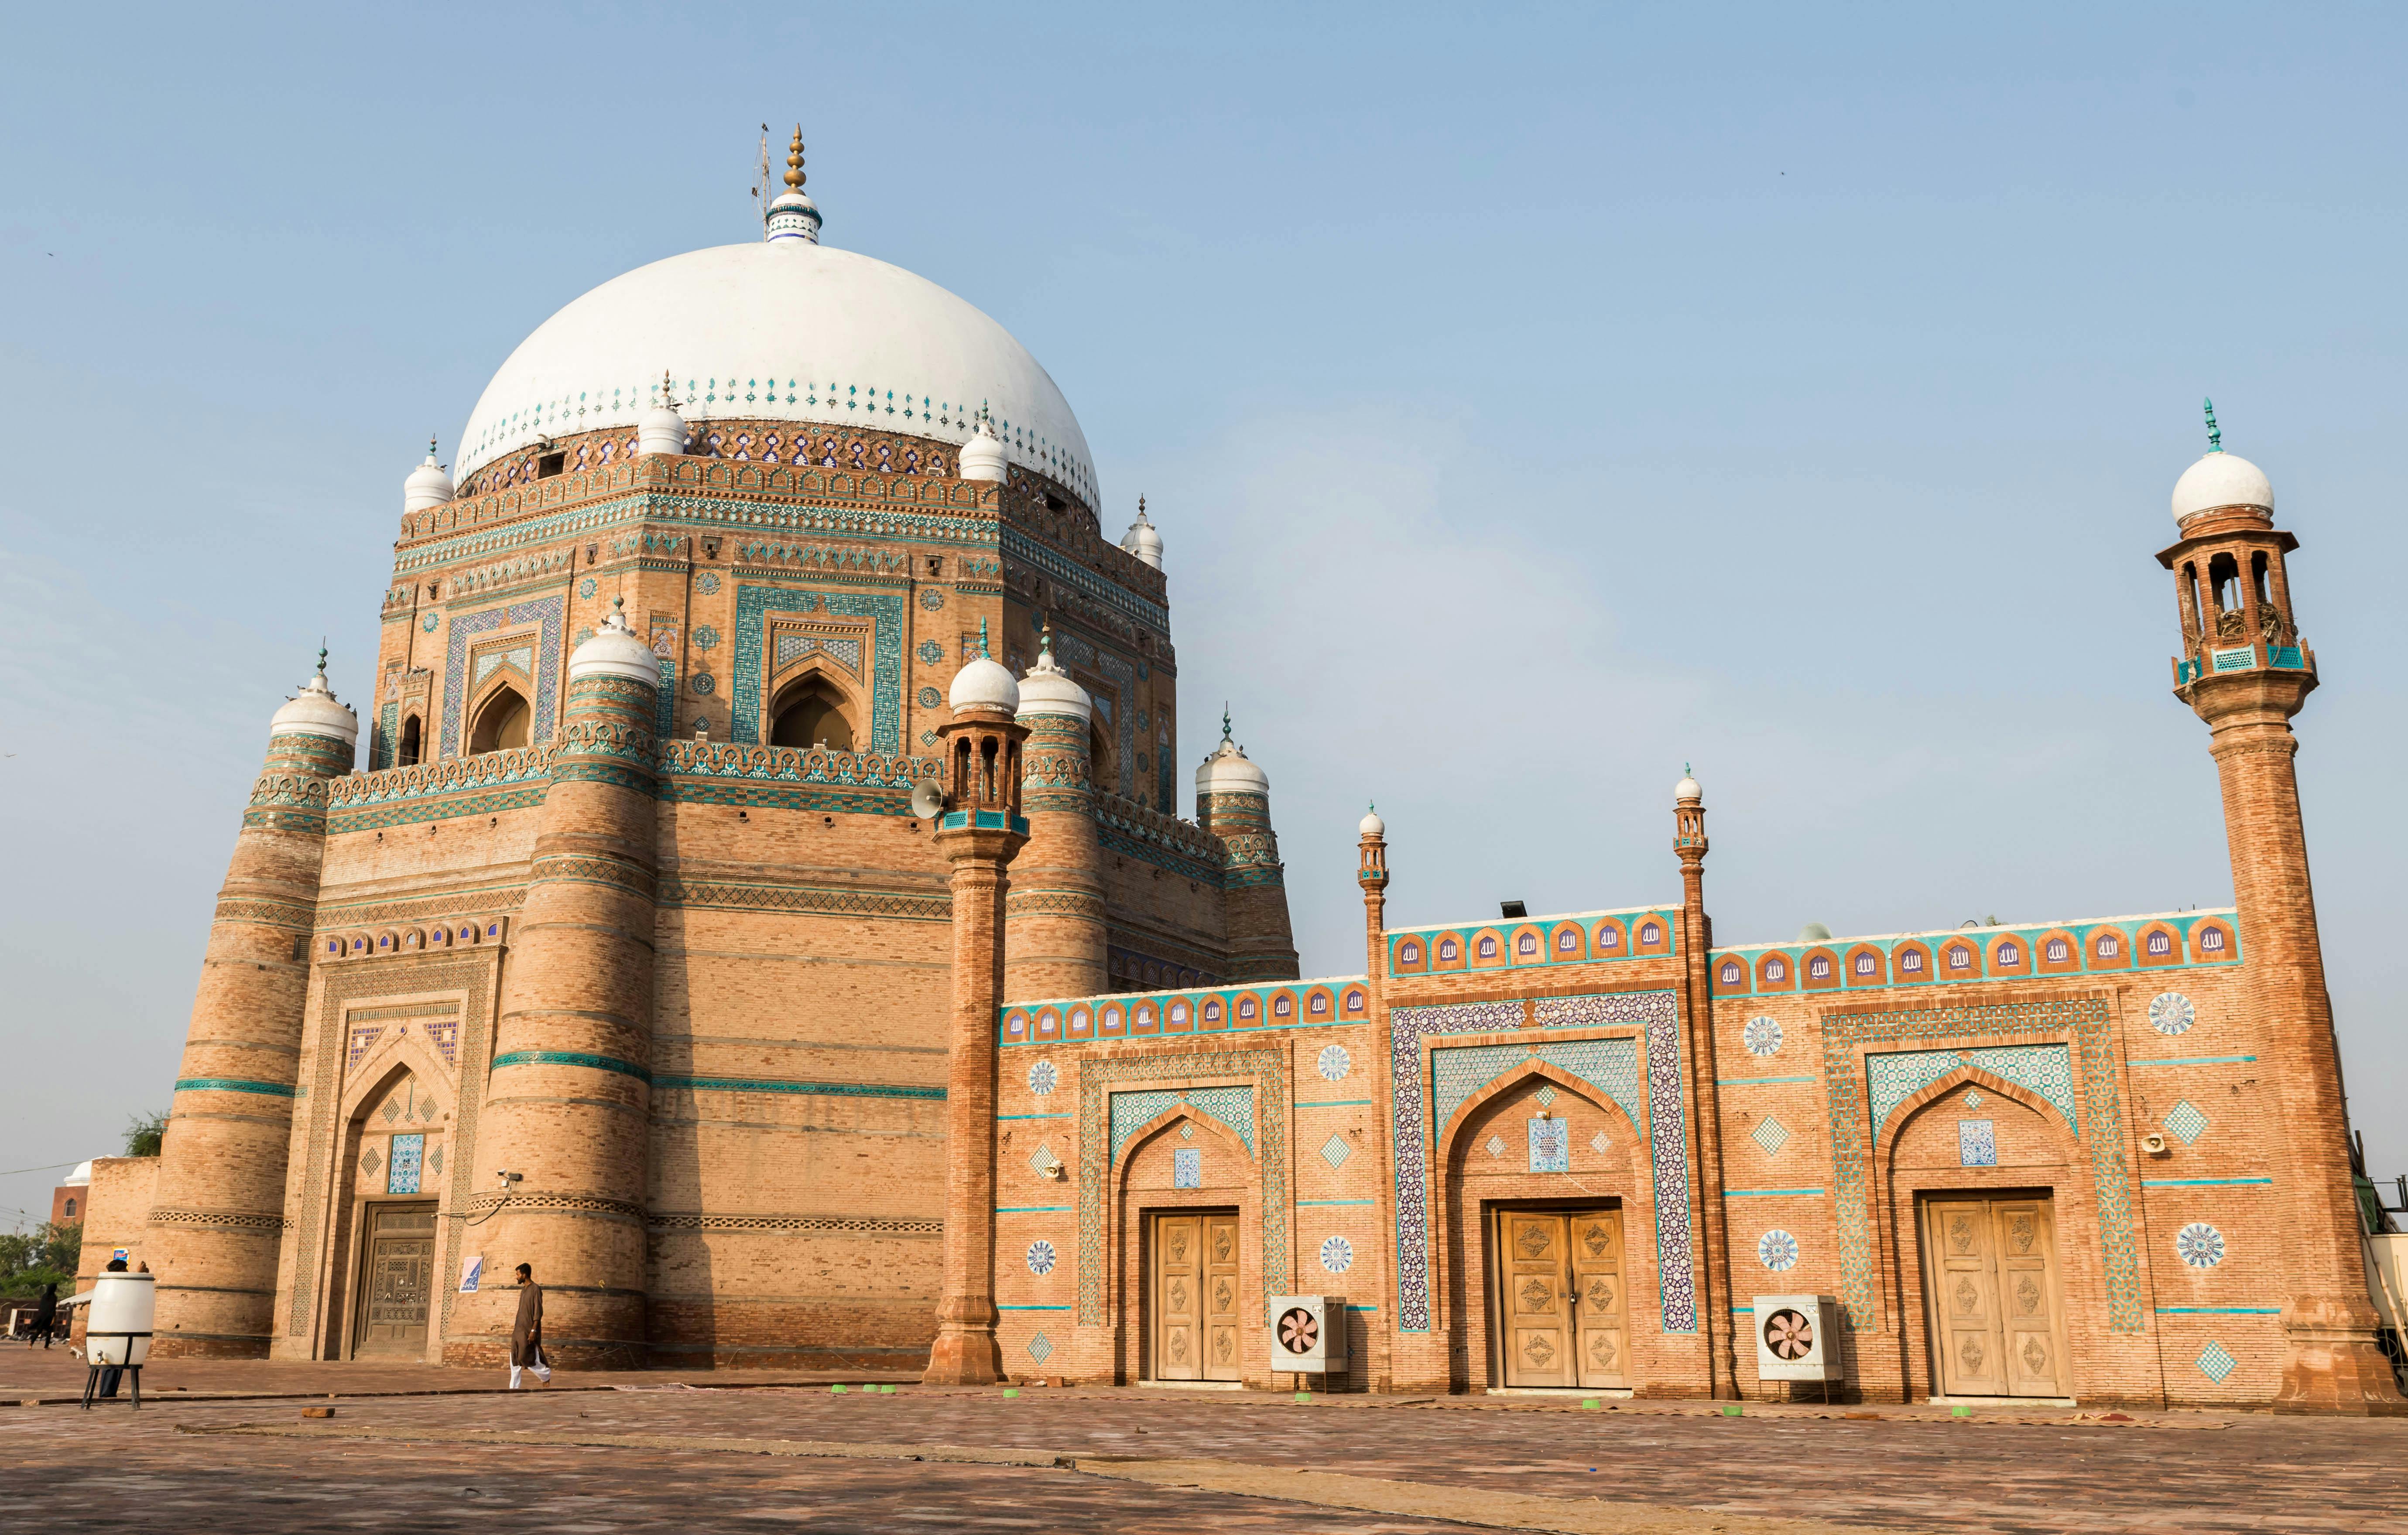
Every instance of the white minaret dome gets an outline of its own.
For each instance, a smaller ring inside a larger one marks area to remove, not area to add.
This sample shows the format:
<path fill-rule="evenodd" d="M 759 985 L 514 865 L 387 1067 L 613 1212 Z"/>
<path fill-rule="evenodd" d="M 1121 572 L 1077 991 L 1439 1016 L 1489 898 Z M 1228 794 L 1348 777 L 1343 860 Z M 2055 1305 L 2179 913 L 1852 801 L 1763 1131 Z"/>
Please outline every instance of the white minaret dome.
<path fill-rule="evenodd" d="M 321 649 L 317 672 L 292 698 L 277 710 L 271 721 L 271 737 L 292 734 L 316 735 L 355 746 L 359 733 L 355 710 L 338 702 L 328 682 L 325 670 L 325 651 Z"/>
<path fill-rule="evenodd" d="M 2181 475 L 2172 495 L 2172 511 L 2178 523 L 2217 508 L 2236 506 L 2258 508 L 2271 514 L 2275 505 L 2270 479 L 2252 462 L 2218 449 L 2201 457 Z"/>
<path fill-rule="evenodd" d="M 1203 760 L 1196 774 L 1196 788 L 1199 796 L 1237 793 L 1268 794 L 1268 775 L 1232 740 L 1229 715 L 1225 708 L 1224 737 L 1216 749 Z"/>
<path fill-rule="evenodd" d="M 958 456 L 959 478 L 965 480 L 1001 482 L 1007 479 L 1007 455 L 985 411 L 982 408 L 970 438 L 962 448 Z"/>
<path fill-rule="evenodd" d="M 1358 824 L 1358 833 L 1363 838 L 1384 838 L 1384 822 L 1377 813 L 1373 805 Z"/>
<path fill-rule="evenodd" d="M 1093 715 L 1093 701 L 1083 688 L 1054 661 L 1050 648 L 1050 624 L 1040 637 L 1040 653 L 1037 663 L 1018 683 L 1017 715 L 1024 720 L 1034 715 L 1066 715 L 1091 722 Z"/>
<path fill-rule="evenodd" d="M 406 479 L 404 489 L 405 513 L 420 511 L 448 503 L 454 498 L 455 488 L 452 480 L 437 459 L 436 440 L 430 438 L 428 455 Z"/>
<path fill-rule="evenodd" d="M 1701 787 L 1684 765 L 1684 776 L 1676 784 L 1674 792 L 1676 801 L 1700 801 L 1702 795 Z"/>
<path fill-rule="evenodd" d="M 808 179 L 803 170 L 803 144 L 799 123 L 793 136 L 784 180 L 788 190 L 772 201 L 765 211 L 766 238 L 772 247 L 792 247 L 818 243 L 823 219 L 813 201 L 801 190 Z"/>
<path fill-rule="evenodd" d="M 1140 497 L 1138 520 L 1130 525 L 1120 544 L 1123 550 L 1154 568 L 1162 569 L 1163 541 L 1158 532 L 1146 517 L 1144 497 Z"/>
<path fill-rule="evenodd" d="M 589 638 L 577 646 L 568 662 L 568 677 L 572 681 L 584 676 L 616 676 L 658 686 L 660 679 L 659 657 L 635 634 L 624 616 L 624 597 L 613 597 L 613 610 Z"/>
<path fill-rule="evenodd" d="M 665 372 L 657 392 L 656 403 L 639 418 L 638 449 L 638 454 L 658 453 L 683 454 L 688 445 L 689 434 L 685 422 L 678 412 L 669 376 Z"/>
<path fill-rule="evenodd" d="M 952 682 L 948 696 L 949 707 L 957 714 L 968 710 L 994 710 L 1016 715 L 1020 708 L 1021 689 L 1007 669 L 989 655 L 985 620 L 982 619 L 980 654 L 961 668 Z"/>

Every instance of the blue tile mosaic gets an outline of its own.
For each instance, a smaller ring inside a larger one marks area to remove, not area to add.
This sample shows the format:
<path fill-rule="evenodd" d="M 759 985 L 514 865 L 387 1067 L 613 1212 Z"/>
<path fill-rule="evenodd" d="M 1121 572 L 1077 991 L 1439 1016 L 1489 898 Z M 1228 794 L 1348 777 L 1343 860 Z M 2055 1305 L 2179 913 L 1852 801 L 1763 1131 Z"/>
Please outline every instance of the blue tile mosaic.
<path fill-rule="evenodd" d="M 387 1168 L 388 1176 L 386 1192 L 390 1195 L 415 1195 L 420 1193 L 425 1138 L 423 1132 L 392 1136 Z"/>
<path fill-rule="evenodd" d="M 884 753 L 899 752 L 901 736 L 904 598 L 898 595 L 812 591 L 739 581 L 737 586 L 731 739 L 751 744 L 759 741 L 767 668 L 764 664 L 768 616 L 779 613 L 810 613 L 822 605 L 832 614 L 873 620 L 870 674 L 872 696 L 868 751 Z M 703 630 L 695 631 L 695 642 L 701 645 Z"/>
<path fill-rule="evenodd" d="M 1965 1167 L 1996 1167 L 1999 1163 L 1994 1120 L 1958 1120 L 1957 1126 L 1961 1165 Z"/>
<path fill-rule="evenodd" d="M 1569 1125 L 1567 1121 L 1550 1117 L 1530 1119 L 1527 1123 L 1528 1170 L 1534 1173 L 1569 1172 Z"/>
<path fill-rule="evenodd" d="M 1201 1187 L 1201 1149 L 1182 1147 L 1173 1150 L 1173 1189 L 1194 1189 Z"/>

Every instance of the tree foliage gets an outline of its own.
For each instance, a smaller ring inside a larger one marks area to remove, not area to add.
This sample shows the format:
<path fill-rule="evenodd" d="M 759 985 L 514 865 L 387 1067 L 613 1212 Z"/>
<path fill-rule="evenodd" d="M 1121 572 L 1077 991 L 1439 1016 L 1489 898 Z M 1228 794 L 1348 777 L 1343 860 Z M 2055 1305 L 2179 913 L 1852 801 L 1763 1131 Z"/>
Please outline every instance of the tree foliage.
<path fill-rule="evenodd" d="M 125 1155 L 132 1157 L 156 1156 L 160 1155 L 167 1118 L 165 1112 L 155 1112 L 148 1116 L 138 1115 L 131 1116 L 125 1134 Z"/>
<path fill-rule="evenodd" d="M 36 1297 L 47 1284 L 59 1284 L 63 1296 L 73 1291 L 82 1236 L 81 1223 L 45 1223 L 27 1232 L 0 1233 L 0 1296 L 18 1298 Z"/>

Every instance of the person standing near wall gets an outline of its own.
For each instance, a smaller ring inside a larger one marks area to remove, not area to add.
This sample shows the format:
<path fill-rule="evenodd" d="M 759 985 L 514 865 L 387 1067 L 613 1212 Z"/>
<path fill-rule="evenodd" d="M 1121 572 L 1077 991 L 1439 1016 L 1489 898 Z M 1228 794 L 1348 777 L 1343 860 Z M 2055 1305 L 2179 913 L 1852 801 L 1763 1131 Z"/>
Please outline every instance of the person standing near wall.
<path fill-rule="evenodd" d="M 531 1264 L 522 1262 L 515 1270 L 519 1284 L 519 1298 L 511 1337 L 509 1389 L 523 1388 L 523 1371 L 531 1368 L 539 1383 L 548 1384 L 552 1373 L 541 1355 L 542 1288 L 533 1281 Z"/>

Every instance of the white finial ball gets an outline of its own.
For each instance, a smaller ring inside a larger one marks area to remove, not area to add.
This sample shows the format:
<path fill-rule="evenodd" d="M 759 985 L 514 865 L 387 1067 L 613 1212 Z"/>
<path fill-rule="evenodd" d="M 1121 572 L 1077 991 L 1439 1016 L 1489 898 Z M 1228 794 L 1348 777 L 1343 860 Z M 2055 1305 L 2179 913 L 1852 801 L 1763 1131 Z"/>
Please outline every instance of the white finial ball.
<path fill-rule="evenodd" d="M 2274 508 L 2274 495 L 2268 477 L 2255 464 L 2229 452 L 2214 452 L 2204 455 L 2181 475 L 2172 495 L 2172 512 L 2178 523 L 2217 508 L 2235 506 L 2257 507 L 2271 514 Z"/>
<path fill-rule="evenodd" d="M 1004 449 L 989 422 L 982 415 L 970 438 L 959 453 L 959 476 L 962 480 L 1001 482 L 1007 479 L 1007 463 Z"/>
<path fill-rule="evenodd" d="M 1383 838 L 1384 834 L 1384 821 L 1377 814 L 1376 810 L 1371 810 L 1361 820 L 1358 825 L 1358 834 L 1364 838 Z"/>

